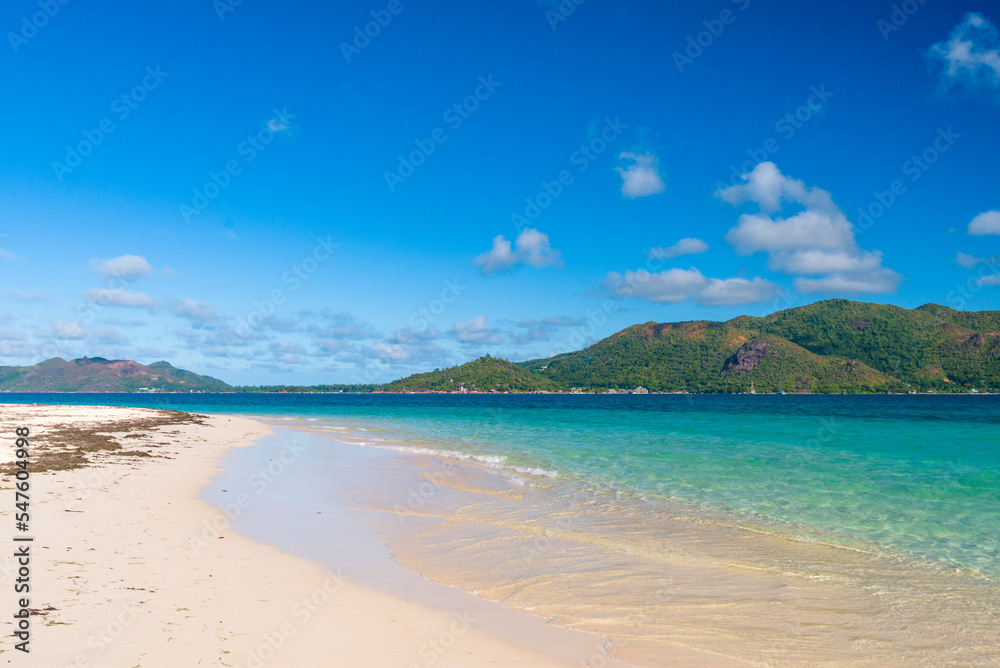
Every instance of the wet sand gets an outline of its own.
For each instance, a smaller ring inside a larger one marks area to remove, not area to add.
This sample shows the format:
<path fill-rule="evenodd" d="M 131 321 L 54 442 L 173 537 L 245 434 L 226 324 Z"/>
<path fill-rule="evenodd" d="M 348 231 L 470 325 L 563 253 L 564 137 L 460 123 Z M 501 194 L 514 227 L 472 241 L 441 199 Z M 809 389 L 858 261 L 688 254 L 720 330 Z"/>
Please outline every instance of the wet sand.
<path fill-rule="evenodd" d="M 393 560 L 411 571 L 567 627 L 610 637 L 609 653 L 633 665 L 885 666 L 995 665 L 1000 658 L 1000 592 L 993 580 L 889 554 L 867 552 L 729 526 L 720 518 L 647 499 L 628 498 L 618 489 L 595 490 L 573 481 L 494 470 L 466 462 L 381 448 L 363 434 L 347 434 L 334 422 L 287 420 L 272 423 L 301 430 L 311 473 L 297 489 L 280 492 L 321 504 L 367 530 L 367 537 L 390 548 Z M 248 517 L 243 529 L 258 538 L 319 560 L 338 551 L 331 526 L 303 516 L 301 525 L 274 530 L 275 523 Z M 374 572 L 369 586 L 400 587 Z"/>
<path fill-rule="evenodd" d="M 48 436 L 61 424 L 79 428 L 99 423 L 122 444 L 121 452 L 145 452 L 153 456 L 123 455 L 111 450 L 89 451 L 90 467 L 31 475 L 31 617 L 29 654 L 16 651 L 12 616 L 5 615 L 0 651 L 10 663 L 32 666 L 267 666 L 578 666 L 580 652 L 594 653 L 601 637 L 554 628 L 527 616 L 524 637 L 495 637 L 474 614 L 481 599 L 461 591 L 463 602 L 443 610 L 401 593 L 373 589 L 355 581 L 350 566 L 323 565 L 255 541 L 234 530 L 227 514 L 198 497 L 219 473 L 225 453 L 252 445 L 270 432 L 261 422 L 237 417 L 209 416 L 199 424 L 177 424 L 126 433 L 129 423 L 157 416 L 159 411 L 126 408 L 0 405 L 0 433 L 10 436 L 4 459 L 12 459 L 15 426 L 30 426 L 32 453 L 43 454 Z M 8 593 L 7 610 L 13 610 L 17 564 L 11 555 L 0 562 L 0 589 Z M 14 503 L 12 480 L 6 475 L 1 493 Z M 313 512 L 307 508 L 288 508 L 291 517 Z M 363 562 L 365 546 L 352 544 Z M 251 496 L 243 516 L 254 508 Z"/>

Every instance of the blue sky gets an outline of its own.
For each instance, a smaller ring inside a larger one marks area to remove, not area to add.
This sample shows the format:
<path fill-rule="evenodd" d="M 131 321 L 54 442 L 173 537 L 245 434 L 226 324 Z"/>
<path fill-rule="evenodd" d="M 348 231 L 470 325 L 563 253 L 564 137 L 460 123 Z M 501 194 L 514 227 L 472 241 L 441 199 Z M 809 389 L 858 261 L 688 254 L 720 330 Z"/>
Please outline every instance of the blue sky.
<path fill-rule="evenodd" d="M 638 322 L 731 318 L 841 297 L 913 307 L 931 301 L 969 310 L 998 309 L 1000 102 L 1000 7 L 993 3 L 715 1 L 711 2 L 420 2 L 265 3 L 198 0 L 151 8 L 140 3 L 18 0 L 5 4 L 2 81 L 7 131 L 0 142 L 0 365 L 88 356 L 169 362 L 234 383 L 373 382 L 463 362 L 486 353 L 522 360 L 572 350 Z"/>

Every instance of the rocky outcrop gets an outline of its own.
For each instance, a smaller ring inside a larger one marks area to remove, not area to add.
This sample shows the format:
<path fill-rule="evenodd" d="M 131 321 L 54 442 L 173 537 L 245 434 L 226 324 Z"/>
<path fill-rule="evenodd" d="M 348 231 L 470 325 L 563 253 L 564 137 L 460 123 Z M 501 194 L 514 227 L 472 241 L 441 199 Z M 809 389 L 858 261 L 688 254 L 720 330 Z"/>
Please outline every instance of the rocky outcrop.
<path fill-rule="evenodd" d="M 764 339 L 756 338 L 749 341 L 738 349 L 726 362 L 723 369 L 723 375 L 728 375 L 737 372 L 751 372 L 767 354 L 775 358 L 779 356 L 778 351 L 772 348 L 768 354 L 769 343 Z"/>

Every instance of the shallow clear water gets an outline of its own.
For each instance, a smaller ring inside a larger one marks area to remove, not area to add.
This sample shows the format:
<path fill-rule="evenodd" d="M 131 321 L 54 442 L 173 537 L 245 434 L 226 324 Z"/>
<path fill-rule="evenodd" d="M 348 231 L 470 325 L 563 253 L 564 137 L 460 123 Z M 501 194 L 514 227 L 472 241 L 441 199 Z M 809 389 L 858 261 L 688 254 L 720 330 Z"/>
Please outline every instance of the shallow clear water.
<path fill-rule="evenodd" d="M 883 550 L 1000 578 L 1000 415 L 1000 396 L 721 396 L 689 395 L 620 396 L 290 395 L 5 395 L 4 402 L 128 404 L 210 412 L 246 413 L 334 421 L 340 429 L 366 435 L 372 444 L 470 457 L 529 481 L 536 476 L 589 488 L 614 490 L 635 500 L 670 501 L 674 512 L 688 511 L 718 521 L 806 540 L 830 542 L 866 550 Z"/>
<path fill-rule="evenodd" d="M 612 637 L 615 655 L 637 665 L 670 665 L 679 648 L 693 648 L 725 659 L 725 665 L 866 666 L 986 666 L 1000 663 L 1000 421 L 1000 396 L 673 396 L 233 395 L 6 395 L 3 401 L 127 405 L 266 416 L 271 423 L 320 435 L 279 497 L 282 503 L 305 507 L 337 490 L 408 570 L 552 620 L 558 625 L 600 632 Z M 272 522 L 249 523 L 247 531 L 261 540 L 316 557 L 302 546 L 330 533 L 323 514 L 304 513 L 299 533 L 275 532 Z M 397 479 L 361 466 L 338 442 L 375 446 L 405 459 Z M 270 460 L 273 446 L 264 443 L 241 456 Z M 327 540 L 344 539 L 334 530 Z"/>

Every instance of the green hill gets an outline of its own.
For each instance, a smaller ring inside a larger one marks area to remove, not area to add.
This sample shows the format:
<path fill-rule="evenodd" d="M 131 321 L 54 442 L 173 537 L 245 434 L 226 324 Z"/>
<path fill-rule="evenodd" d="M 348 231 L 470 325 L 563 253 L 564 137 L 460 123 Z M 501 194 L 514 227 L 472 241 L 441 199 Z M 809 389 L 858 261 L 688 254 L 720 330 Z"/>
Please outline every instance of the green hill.
<path fill-rule="evenodd" d="M 726 392 L 744 392 L 752 389 L 765 392 L 861 392 L 884 391 L 894 385 L 894 379 L 862 363 L 837 356 L 821 356 L 781 337 L 727 323 L 697 321 L 681 323 L 648 323 L 628 328 L 582 351 L 550 359 L 525 362 L 524 366 L 552 380 L 564 389 L 575 387 L 590 391 L 644 387 L 652 391 Z"/>
<path fill-rule="evenodd" d="M 818 355 L 830 355 L 857 360 L 918 390 L 952 391 L 973 386 L 1000 386 L 1000 348 L 997 344 L 1000 328 L 1000 311 L 962 312 L 934 304 L 928 304 L 912 310 L 895 306 L 855 302 L 837 299 L 781 311 L 762 318 L 740 317 L 729 322 L 759 332 L 781 336 Z"/>
<path fill-rule="evenodd" d="M 979 332 L 1000 332 L 1000 311 L 981 311 L 977 312 L 959 311 L 940 305 L 930 303 L 919 307 L 915 310 L 927 312 L 945 321 Z"/>
<path fill-rule="evenodd" d="M 1000 311 L 962 312 L 930 303 L 916 309 L 835 299 L 780 311 L 765 317 L 741 316 L 725 322 L 646 323 L 629 327 L 581 351 L 520 364 L 565 391 L 576 387 L 588 391 L 645 387 L 652 391 L 728 392 L 763 391 L 846 393 L 910 391 L 966 392 L 1000 387 Z"/>
<path fill-rule="evenodd" d="M 725 323 L 705 321 L 660 324 L 651 322 L 630 327 L 607 338 L 584 350 L 547 359 L 526 362 L 522 365 L 565 389 L 578 388 L 588 391 L 598 391 L 606 389 L 631 389 L 641 386 L 653 391 L 687 390 L 692 392 L 707 391 L 720 374 L 727 359 L 752 337 L 751 333 Z"/>
<path fill-rule="evenodd" d="M 756 391 L 772 392 L 865 393 L 899 389 L 897 380 L 861 362 L 840 357 L 817 355 L 781 337 L 764 334 L 755 337 L 739 348 L 725 363 L 719 379 L 711 385 L 713 390 L 728 392 L 746 392 L 751 381 Z"/>
<path fill-rule="evenodd" d="M 232 387 L 220 380 L 173 367 L 163 360 L 147 366 L 132 361 L 97 358 L 83 358 L 67 361 L 60 358 L 52 358 L 32 366 L 18 367 L 0 367 L 0 391 L 19 392 L 133 392 L 143 390 L 190 392 L 221 392 L 232 391 Z"/>
<path fill-rule="evenodd" d="M 384 385 L 380 390 L 386 392 L 518 392 L 553 391 L 559 390 L 555 383 L 507 360 L 486 356 L 457 367 L 414 375 Z"/>

